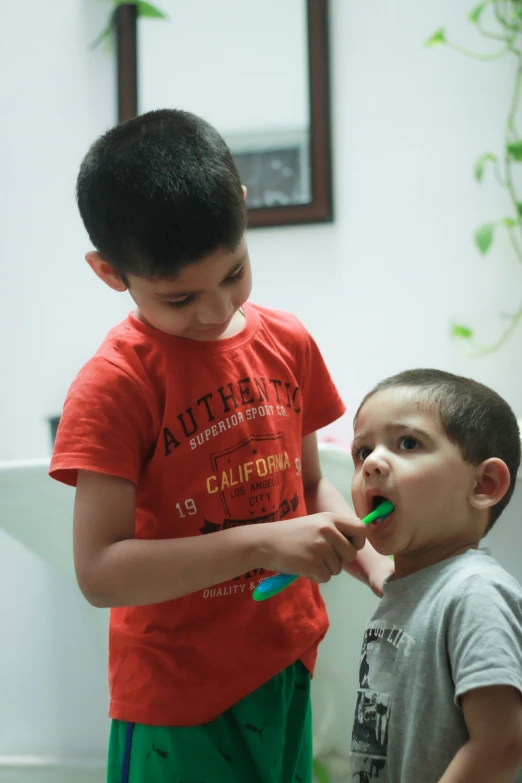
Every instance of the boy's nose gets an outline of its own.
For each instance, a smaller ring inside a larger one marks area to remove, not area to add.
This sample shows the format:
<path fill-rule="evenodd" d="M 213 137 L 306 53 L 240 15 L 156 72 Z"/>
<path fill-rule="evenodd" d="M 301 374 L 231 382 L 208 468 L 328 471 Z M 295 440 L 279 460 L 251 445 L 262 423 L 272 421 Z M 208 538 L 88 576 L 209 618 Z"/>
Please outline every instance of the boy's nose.
<path fill-rule="evenodd" d="M 233 307 L 228 297 L 218 296 L 207 302 L 199 309 L 198 318 L 200 322 L 206 326 L 210 326 L 219 325 L 227 321 L 232 313 Z"/>
<path fill-rule="evenodd" d="M 385 457 L 383 450 L 377 448 L 373 450 L 364 462 L 363 469 L 364 476 L 368 478 L 374 475 L 388 476 L 389 472 L 389 464 Z"/>

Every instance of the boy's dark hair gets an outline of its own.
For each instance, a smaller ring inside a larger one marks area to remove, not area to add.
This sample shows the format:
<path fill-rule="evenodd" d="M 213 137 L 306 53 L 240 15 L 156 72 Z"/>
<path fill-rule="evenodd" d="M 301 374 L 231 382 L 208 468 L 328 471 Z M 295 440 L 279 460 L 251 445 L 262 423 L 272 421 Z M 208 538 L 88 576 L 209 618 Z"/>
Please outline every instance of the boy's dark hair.
<path fill-rule="evenodd" d="M 108 131 L 93 144 L 82 162 L 77 181 L 77 201 L 85 227 L 94 246 L 123 278 L 129 273 L 149 278 L 173 278 L 183 266 L 199 261 L 208 254 L 221 249 L 233 251 L 240 241 L 246 226 L 246 211 L 239 174 L 229 149 L 219 133 L 206 121 L 188 112 L 167 109 L 149 112 L 122 123 Z"/>
<path fill-rule="evenodd" d="M 356 413 L 355 422 L 366 401 L 379 391 L 401 387 L 419 391 L 429 408 L 437 412 L 443 430 L 449 440 L 457 446 L 466 462 L 477 465 L 489 458 L 499 458 L 507 464 L 510 476 L 510 486 L 503 498 L 491 508 L 487 532 L 491 529 L 498 518 L 511 499 L 521 458 L 520 434 L 517 420 L 512 410 L 502 397 L 486 386 L 474 380 L 435 369 L 415 369 L 402 372 L 381 381 L 365 396 Z"/>

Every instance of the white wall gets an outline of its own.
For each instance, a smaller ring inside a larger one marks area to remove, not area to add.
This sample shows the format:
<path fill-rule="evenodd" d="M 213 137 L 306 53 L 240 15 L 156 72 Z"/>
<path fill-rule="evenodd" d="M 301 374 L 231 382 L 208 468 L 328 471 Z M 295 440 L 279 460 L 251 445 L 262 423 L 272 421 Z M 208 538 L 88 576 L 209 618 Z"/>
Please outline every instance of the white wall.
<path fill-rule="evenodd" d="M 74 196 L 76 174 L 83 155 L 95 137 L 113 125 L 116 119 L 113 59 L 102 51 L 89 52 L 89 45 L 106 22 L 110 3 L 93 0 L 54 0 L 52 5 L 32 0 L 25 3 L 8 3 L 2 10 L 2 43 L 0 47 L 0 64 L 4 75 L 0 89 L 2 162 L 0 185 L 0 260 L 4 293 L 0 315 L 0 333 L 2 337 L 2 381 L 0 393 L 0 459 L 13 459 L 44 455 L 50 450 L 46 417 L 58 411 L 73 374 L 100 342 L 114 318 L 122 317 L 129 309 L 128 303 L 113 297 L 97 285 L 82 256 L 87 248 L 85 233 L 77 212 Z"/>
<path fill-rule="evenodd" d="M 486 260 L 479 257 L 470 240 L 475 226 L 506 211 L 506 202 L 489 176 L 481 187 L 472 180 L 472 163 L 482 151 L 499 149 L 513 66 L 508 61 L 492 64 L 469 61 L 449 51 L 425 51 L 423 41 L 443 23 L 461 40 L 470 43 L 466 20 L 469 0 L 381 2 L 379 9 L 357 0 L 331 0 L 332 91 L 336 222 L 331 225 L 251 231 L 249 240 L 255 275 L 254 301 L 295 311 L 316 336 L 349 409 L 349 415 L 331 431 L 341 442 L 350 440 L 350 417 L 363 393 L 382 376 L 411 366 L 430 365 L 470 374 L 499 390 L 522 416 L 522 376 L 517 366 L 522 344 L 522 329 L 500 354 L 470 361 L 447 340 L 451 318 L 477 325 L 485 342 L 501 327 L 496 313 L 518 308 L 521 275 L 505 242 L 500 240 Z M 0 460 L 46 456 L 50 451 L 46 417 L 58 412 L 72 376 L 97 347 L 107 330 L 131 308 L 128 300 L 101 287 L 82 260 L 88 245 L 74 205 L 74 183 L 78 165 L 90 142 L 114 121 L 114 76 L 111 58 L 86 48 L 105 22 L 108 1 L 54 0 L 52 6 L 30 0 L 3 8 L 0 54 L 3 162 L 0 189 L 0 261 L 4 286 L 0 322 L 3 341 L 0 393 Z M 105 739 L 105 684 L 94 642 L 90 644 L 80 598 L 68 583 L 7 538 L 0 537 L 0 587 L 2 591 L 0 671 L 7 673 L 0 684 L 12 709 L 0 723 L 0 753 L 40 753 L 103 754 Z M 352 620 L 359 599 L 357 589 L 345 594 L 332 584 L 331 609 L 336 623 L 323 654 L 347 684 L 347 663 L 356 652 L 365 611 Z M 499 525 L 498 555 L 502 558 L 514 550 Z M 517 517 L 522 509 L 520 496 L 512 513 Z"/>

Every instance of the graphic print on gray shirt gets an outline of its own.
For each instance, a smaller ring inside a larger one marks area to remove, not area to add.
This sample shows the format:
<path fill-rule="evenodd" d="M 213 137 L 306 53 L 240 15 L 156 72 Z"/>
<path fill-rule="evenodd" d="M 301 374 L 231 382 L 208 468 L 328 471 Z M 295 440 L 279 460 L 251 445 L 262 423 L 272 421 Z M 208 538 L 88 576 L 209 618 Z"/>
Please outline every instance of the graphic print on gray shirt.
<path fill-rule="evenodd" d="M 384 596 L 366 628 L 360 658 L 359 683 L 351 746 L 352 779 L 361 783 L 437 783 L 458 751 L 469 739 L 459 699 L 463 694 L 478 687 L 510 685 L 522 692 L 522 588 L 485 550 L 470 550 L 401 579 L 391 579 L 384 586 Z M 515 783 L 522 783 L 522 768 L 514 779 Z"/>

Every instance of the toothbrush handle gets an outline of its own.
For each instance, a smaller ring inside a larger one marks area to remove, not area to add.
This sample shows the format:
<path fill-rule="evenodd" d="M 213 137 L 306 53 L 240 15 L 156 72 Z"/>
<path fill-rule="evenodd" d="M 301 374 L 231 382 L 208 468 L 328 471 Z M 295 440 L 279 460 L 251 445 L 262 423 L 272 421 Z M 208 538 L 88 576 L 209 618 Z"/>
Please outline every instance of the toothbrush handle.
<path fill-rule="evenodd" d="M 268 599 L 281 592 L 288 586 L 300 578 L 298 575 L 292 575 L 281 573 L 277 573 L 259 583 L 254 590 L 252 596 L 255 601 L 263 601 Z M 351 539 L 347 537 L 349 541 Z"/>
<path fill-rule="evenodd" d="M 261 582 L 255 589 L 253 593 L 254 600 L 259 601 L 265 600 L 275 595 L 285 589 L 289 585 L 298 579 L 299 575 L 293 575 L 277 573 Z"/>
<path fill-rule="evenodd" d="M 259 584 L 253 592 L 252 597 L 257 601 L 263 601 L 277 594 L 300 577 L 297 575 L 291 575 L 279 573 L 268 578 Z M 390 501 L 384 501 L 373 511 L 361 520 L 363 524 L 368 524 L 375 519 L 379 517 L 384 517 L 390 514 L 393 510 L 393 506 Z"/>

